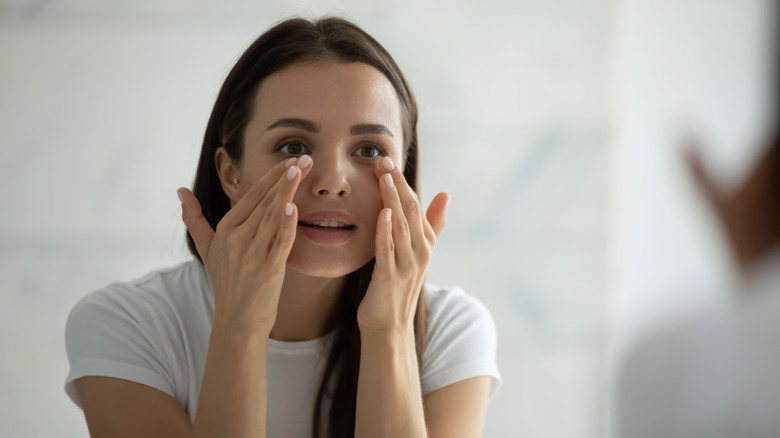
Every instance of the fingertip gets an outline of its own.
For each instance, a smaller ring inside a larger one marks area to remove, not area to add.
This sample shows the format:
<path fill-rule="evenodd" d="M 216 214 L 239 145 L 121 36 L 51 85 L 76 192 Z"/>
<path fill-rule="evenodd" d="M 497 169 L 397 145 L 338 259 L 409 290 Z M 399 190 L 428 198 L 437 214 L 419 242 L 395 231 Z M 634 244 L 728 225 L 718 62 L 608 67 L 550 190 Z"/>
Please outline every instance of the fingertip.
<path fill-rule="evenodd" d="M 299 168 L 304 169 L 308 168 L 310 164 L 314 163 L 313 162 L 313 159 L 308 155 L 304 155 L 299 158 L 297 163 Z"/>
<path fill-rule="evenodd" d="M 392 173 L 391 172 L 389 173 L 385 173 L 382 177 L 383 182 L 387 188 L 393 189 L 394 185 L 394 181 Z"/>
<path fill-rule="evenodd" d="M 387 156 L 385 156 L 381 161 L 382 168 L 386 170 L 387 171 L 393 171 L 396 167 L 391 158 Z"/>
<path fill-rule="evenodd" d="M 299 158 L 293 157 L 284 162 L 284 166 L 287 168 L 291 167 L 292 166 L 297 163 L 298 159 Z"/>
<path fill-rule="evenodd" d="M 299 167 L 295 166 L 291 166 L 286 173 L 286 179 L 289 180 L 293 180 L 298 174 Z"/>
<path fill-rule="evenodd" d="M 303 159 L 300 160 L 305 162 L 299 164 L 298 168 L 299 166 L 301 173 L 301 180 L 303 180 L 309 174 L 313 167 L 313 159 L 309 158 L 309 155 L 303 156 L 310 159 L 304 161 Z M 305 164 L 305 166 L 301 165 Z"/>
<path fill-rule="evenodd" d="M 381 159 L 377 161 L 374 167 L 375 175 L 380 178 L 387 174 L 391 175 L 395 178 L 397 178 L 396 173 L 402 177 L 402 174 L 400 173 L 400 169 L 396 166 L 391 158 L 386 156 Z"/>

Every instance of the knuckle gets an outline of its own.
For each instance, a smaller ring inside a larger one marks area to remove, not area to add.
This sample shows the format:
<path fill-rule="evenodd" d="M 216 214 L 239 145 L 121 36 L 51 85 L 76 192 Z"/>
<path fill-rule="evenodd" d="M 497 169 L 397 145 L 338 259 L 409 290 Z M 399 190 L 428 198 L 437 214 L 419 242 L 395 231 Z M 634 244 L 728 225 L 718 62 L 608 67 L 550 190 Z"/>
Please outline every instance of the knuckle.
<path fill-rule="evenodd" d="M 232 249 L 238 248 L 239 244 L 241 240 L 238 234 L 239 233 L 230 233 L 226 236 L 224 236 L 224 240 L 228 247 Z"/>
<path fill-rule="evenodd" d="M 379 249 L 383 255 L 388 256 L 393 254 L 395 250 L 395 246 L 393 242 L 389 241 L 384 245 L 382 245 Z"/>
<path fill-rule="evenodd" d="M 251 273 L 261 270 L 260 259 L 256 257 L 244 257 L 242 263 L 243 268 L 246 272 Z"/>
<path fill-rule="evenodd" d="M 416 199 L 411 199 L 413 200 L 408 201 L 405 206 L 405 210 L 406 210 L 408 215 L 413 216 L 417 216 L 420 212 L 420 207 Z"/>
<path fill-rule="evenodd" d="M 414 264 L 410 257 L 407 257 L 403 256 L 401 257 L 400 257 L 397 264 L 404 271 L 410 271 L 412 267 L 413 268 Z"/>
<path fill-rule="evenodd" d="M 259 208 L 260 208 L 264 211 L 268 210 L 274 198 L 274 197 L 269 194 L 263 198 L 259 204 Z"/>
<path fill-rule="evenodd" d="M 400 232 L 405 235 L 409 234 L 410 230 L 408 222 L 409 221 L 403 220 L 401 222 Z"/>
<path fill-rule="evenodd" d="M 284 247 L 288 246 L 291 242 L 291 238 L 290 238 L 289 234 L 282 231 L 276 234 L 273 239 L 273 245 L 276 247 Z"/>
<path fill-rule="evenodd" d="M 430 259 L 432 255 L 432 248 L 428 245 L 426 244 L 421 246 L 420 253 L 420 258 L 422 261 L 427 263 Z"/>

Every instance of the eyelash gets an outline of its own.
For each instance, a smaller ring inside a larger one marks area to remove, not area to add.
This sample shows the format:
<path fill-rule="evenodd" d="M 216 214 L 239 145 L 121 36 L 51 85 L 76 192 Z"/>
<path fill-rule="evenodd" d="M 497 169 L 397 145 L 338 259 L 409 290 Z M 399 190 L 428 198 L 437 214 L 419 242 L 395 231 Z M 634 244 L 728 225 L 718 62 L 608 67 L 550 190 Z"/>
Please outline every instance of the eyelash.
<path fill-rule="evenodd" d="M 297 140 L 286 140 L 281 143 L 276 149 L 276 151 L 289 155 L 300 155 L 305 153 L 303 152 L 296 154 L 285 152 L 282 149 L 286 146 L 295 144 L 300 145 L 303 149 L 307 150 L 308 149 L 303 141 Z M 365 147 L 372 147 L 378 152 L 376 157 L 360 157 L 363 158 L 368 158 L 370 159 L 379 157 L 383 157 L 388 155 L 386 151 L 380 144 L 374 143 L 364 143 L 357 149 L 359 150 Z"/>

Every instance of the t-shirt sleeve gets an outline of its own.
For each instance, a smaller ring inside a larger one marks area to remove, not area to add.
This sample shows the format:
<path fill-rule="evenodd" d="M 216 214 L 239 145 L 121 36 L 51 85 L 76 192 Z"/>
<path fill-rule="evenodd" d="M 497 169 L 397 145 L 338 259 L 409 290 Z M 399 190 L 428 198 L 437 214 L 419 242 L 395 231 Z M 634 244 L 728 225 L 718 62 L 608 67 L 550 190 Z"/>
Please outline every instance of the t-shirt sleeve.
<path fill-rule="evenodd" d="M 449 290 L 436 290 L 429 294 L 429 319 L 427 343 L 423 357 L 421 382 L 423 395 L 456 382 L 478 376 L 489 376 L 491 381 L 489 397 L 493 397 L 501 385 L 502 381 L 496 361 L 497 338 L 495 325 L 491 315 L 485 306 L 477 299 L 456 288 Z"/>
<path fill-rule="evenodd" d="M 78 406 L 82 407 L 75 385 L 75 380 L 85 376 L 104 376 L 137 382 L 174 395 L 173 377 L 166 356 L 164 343 L 156 326 L 153 310 L 156 303 L 142 303 L 130 296 L 136 291 L 110 286 L 105 289 L 89 294 L 75 305 L 68 317 L 65 330 L 66 349 L 70 367 L 65 386 L 66 393 Z"/>

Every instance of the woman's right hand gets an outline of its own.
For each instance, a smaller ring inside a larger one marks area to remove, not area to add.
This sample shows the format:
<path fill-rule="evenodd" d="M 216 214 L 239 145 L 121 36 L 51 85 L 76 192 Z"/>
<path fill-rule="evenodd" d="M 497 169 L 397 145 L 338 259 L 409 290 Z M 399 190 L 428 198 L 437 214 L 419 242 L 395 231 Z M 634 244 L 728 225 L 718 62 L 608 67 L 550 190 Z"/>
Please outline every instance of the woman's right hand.
<path fill-rule="evenodd" d="M 311 157 L 304 156 L 299 159 L 293 158 L 278 164 L 257 181 L 251 187 L 221 220 L 214 231 L 202 214 L 201 206 L 191 191 L 185 188 L 176 190 L 182 202 L 182 219 L 193 240 L 210 278 L 214 293 L 215 311 L 214 322 L 224 323 L 242 329 L 269 334 L 275 322 L 280 293 L 285 273 L 287 259 L 295 239 L 298 213 L 292 201 L 299 184 L 311 168 Z"/>

